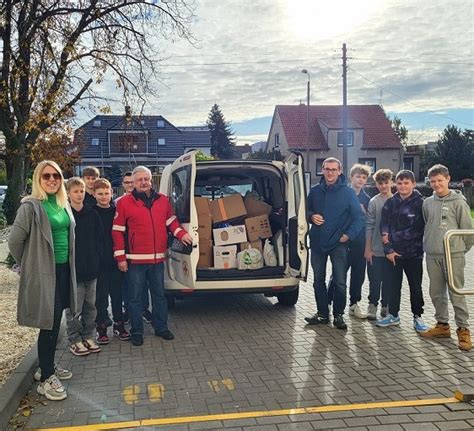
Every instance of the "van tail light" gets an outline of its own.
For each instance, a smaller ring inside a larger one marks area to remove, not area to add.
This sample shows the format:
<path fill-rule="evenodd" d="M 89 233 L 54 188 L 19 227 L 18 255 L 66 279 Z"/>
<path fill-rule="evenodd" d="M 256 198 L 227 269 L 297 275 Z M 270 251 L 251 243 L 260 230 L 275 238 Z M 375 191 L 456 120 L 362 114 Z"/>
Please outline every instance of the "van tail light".
<path fill-rule="evenodd" d="M 190 288 L 186 288 L 184 289 L 180 289 L 180 292 L 184 294 L 192 294 L 194 291 L 194 289 Z"/>

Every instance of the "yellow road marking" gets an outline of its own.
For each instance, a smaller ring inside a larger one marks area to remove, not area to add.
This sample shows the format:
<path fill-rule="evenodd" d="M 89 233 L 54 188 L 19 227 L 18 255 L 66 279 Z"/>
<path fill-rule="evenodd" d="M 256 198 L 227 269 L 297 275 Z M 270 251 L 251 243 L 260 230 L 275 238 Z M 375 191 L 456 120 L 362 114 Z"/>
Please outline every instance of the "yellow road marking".
<path fill-rule="evenodd" d="M 301 408 L 261 411 L 255 411 L 195 416 L 176 417 L 156 419 L 148 419 L 124 422 L 107 423 L 55 428 L 37 428 L 37 430 L 48 431 L 91 431 L 117 429 L 132 428 L 142 426 L 184 424 L 213 421 L 221 421 L 239 419 L 304 414 L 359 410 L 381 408 L 386 409 L 398 407 L 410 407 L 456 403 L 461 402 L 452 396 L 447 398 L 443 398 L 419 400 L 412 400 L 385 402 L 361 403 L 357 404 L 337 405 L 321 406 Z"/>
<path fill-rule="evenodd" d="M 126 404 L 132 405 L 138 402 L 139 399 L 138 396 L 140 392 L 140 386 L 138 385 L 130 385 L 132 386 L 128 386 L 123 390 L 122 395 L 123 393 L 123 398 Z"/>
<path fill-rule="evenodd" d="M 218 380 L 210 380 L 207 382 L 210 388 L 216 393 L 220 391 L 219 382 Z"/>
<path fill-rule="evenodd" d="M 222 382 L 222 385 L 226 387 L 229 391 L 231 391 L 235 389 L 235 385 L 232 379 L 224 379 L 222 380 L 210 380 L 207 382 L 209 387 L 216 393 L 220 391 L 220 385 Z"/>
<path fill-rule="evenodd" d="M 160 384 L 148 384 L 147 388 L 148 390 L 148 396 L 150 401 L 153 402 L 159 402 L 163 399 L 165 390 L 164 385 Z"/>
<path fill-rule="evenodd" d="M 222 383 L 229 391 L 231 391 L 235 389 L 235 385 L 233 381 L 230 379 L 224 379 L 223 378 Z"/>

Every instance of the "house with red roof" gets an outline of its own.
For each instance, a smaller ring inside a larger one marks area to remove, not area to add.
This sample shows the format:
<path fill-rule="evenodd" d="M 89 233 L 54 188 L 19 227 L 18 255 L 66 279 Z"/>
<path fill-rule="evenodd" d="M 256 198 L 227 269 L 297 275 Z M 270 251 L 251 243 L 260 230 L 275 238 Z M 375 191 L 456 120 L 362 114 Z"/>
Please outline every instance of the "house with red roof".
<path fill-rule="evenodd" d="M 378 105 L 349 105 L 347 109 L 348 153 L 348 163 L 349 169 L 355 162 L 369 165 L 374 173 L 379 168 L 389 168 L 395 173 L 402 168 L 410 169 L 409 160 L 404 161 L 403 150 L 400 140 L 394 131 L 382 107 Z M 309 161 L 305 160 L 306 171 L 311 173 L 312 184 L 322 175 L 322 162 L 328 157 L 335 157 L 342 161 L 343 143 L 342 114 L 342 105 L 311 105 L 309 111 Z M 299 105 L 276 105 L 267 141 L 266 151 L 277 149 L 284 155 L 291 151 L 300 151 L 306 160 L 307 106 L 302 104 Z"/>

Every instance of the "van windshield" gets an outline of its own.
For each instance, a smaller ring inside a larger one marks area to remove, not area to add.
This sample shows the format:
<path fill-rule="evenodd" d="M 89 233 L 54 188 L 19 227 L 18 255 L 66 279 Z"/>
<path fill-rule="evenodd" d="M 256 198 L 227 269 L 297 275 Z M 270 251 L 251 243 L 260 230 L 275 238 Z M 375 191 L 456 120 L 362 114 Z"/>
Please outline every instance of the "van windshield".
<path fill-rule="evenodd" d="M 227 196 L 238 193 L 244 196 L 248 192 L 252 192 L 252 183 L 250 182 L 245 184 L 207 185 L 195 185 L 195 196 L 199 196 L 206 197 L 213 199 Z"/>

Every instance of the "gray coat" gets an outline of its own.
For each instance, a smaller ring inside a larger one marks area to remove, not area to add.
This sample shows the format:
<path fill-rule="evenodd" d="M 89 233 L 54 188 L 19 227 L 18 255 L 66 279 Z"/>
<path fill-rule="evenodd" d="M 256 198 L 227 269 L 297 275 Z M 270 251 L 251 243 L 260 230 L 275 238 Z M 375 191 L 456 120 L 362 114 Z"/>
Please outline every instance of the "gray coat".
<path fill-rule="evenodd" d="M 53 242 L 50 222 L 40 200 L 27 197 L 19 207 L 8 241 L 10 253 L 21 267 L 18 301 L 17 318 L 19 325 L 51 330 L 53 326 L 56 275 Z M 70 218 L 69 241 L 70 289 L 70 309 L 75 315 L 77 306 L 77 294 L 75 269 L 74 236 L 75 223 L 73 215 L 69 207 L 65 208 Z"/>

